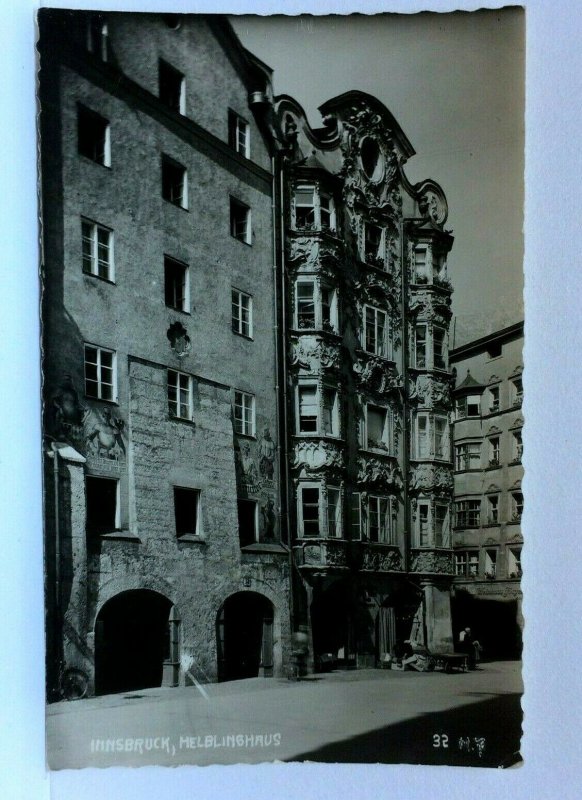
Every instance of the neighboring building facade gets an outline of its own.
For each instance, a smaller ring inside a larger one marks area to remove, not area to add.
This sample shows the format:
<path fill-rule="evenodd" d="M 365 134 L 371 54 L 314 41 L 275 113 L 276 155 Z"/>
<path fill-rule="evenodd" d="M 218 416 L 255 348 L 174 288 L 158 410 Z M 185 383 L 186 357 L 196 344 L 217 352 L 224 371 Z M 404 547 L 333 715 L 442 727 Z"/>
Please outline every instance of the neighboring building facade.
<path fill-rule="evenodd" d="M 289 557 L 280 540 L 279 458 L 276 365 L 271 156 L 266 134 L 248 105 L 252 93 L 268 91 L 269 72 L 248 56 L 225 21 L 217 18 L 42 11 L 40 15 L 43 254 L 44 429 L 46 434 L 47 586 L 55 601 L 48 612 L 49 685 L 56 686 L 55 668 L 61 660 L 90 675 L 89 691 L 101 692 L 262 674 L 281 674 L 289 637 Z"/>
<path fill-rule="evenodd" d="M 454 548 L 455 552 L 454 615 L 455 631 L 470 625 L 489 657 L 519 657 L 521 650 L 521 632 L 523 625 L 520 584 L 522 539 L 521 522 L 523 499 L 521 483 L 523 475 L 522 413 L 523 323 L 519 323 L 452 350 L 449 358 L 456 371 L 454 438 L 455 496 Z"/>
<path fill-rule="evenodd" d="M 349 92 L 322 105 L 325 128 L 311 129 L 299 104 L 285 96 L 273 99 L 270 69 L 243 49 L 223 17 L 105 14 L 46 10 L 40 13 L 43 330 L 48 687 L 53 697 L 67 667 L 88 676 L 88 692 L 122 691 L 150 686 L 284 674 L 291 659 L 294 630 L 307 625 L 312 668 L 326 661 L 367 666 L 379 663 L 399 639 L 412 637 L 436 650 L 453 649 L 450 596 L 454 565 L 450 528 L 453 482 L 450 446 L 451 384 L 447 348 L 452 288 L 446 276 L 446 257 L 452 245 L 444 192 L 431 180 L 411 186 L 401 168 L 415 151 L 386 107 L 362 92 Z"/>

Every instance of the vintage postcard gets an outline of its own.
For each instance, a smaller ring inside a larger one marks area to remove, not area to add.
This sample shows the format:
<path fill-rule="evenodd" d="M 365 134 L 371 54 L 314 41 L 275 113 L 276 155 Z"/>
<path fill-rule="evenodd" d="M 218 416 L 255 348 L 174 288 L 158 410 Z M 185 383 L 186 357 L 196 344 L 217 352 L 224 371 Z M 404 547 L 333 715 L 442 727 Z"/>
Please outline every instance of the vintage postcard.
<path fill-rule="evenodd" d="M 46 623 L 47 760 L 50 768 L 300 762 L 444 764 L 453 766 L 510 767 L 521 763 L 522 529 L 524 22 L 522 8 L 410 15 L 265 17 L 80 11 L 44 8 L 38 14 L 38 44 Z"/>

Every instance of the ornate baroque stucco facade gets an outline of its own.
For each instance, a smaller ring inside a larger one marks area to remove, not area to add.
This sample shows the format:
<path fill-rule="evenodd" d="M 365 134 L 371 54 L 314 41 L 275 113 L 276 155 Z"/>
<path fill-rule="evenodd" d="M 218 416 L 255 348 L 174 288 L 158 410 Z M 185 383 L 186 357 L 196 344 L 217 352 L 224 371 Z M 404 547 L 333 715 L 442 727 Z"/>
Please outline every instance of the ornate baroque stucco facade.
<path fill-rule="evenodd" d="M 288 339 L 287 410 L 290 463 L 290 515 L 295 536 L 293 554 L 300 580 L 295 586 L 296 617 L 310 626 L 315 667 L 327 661 L 372 665 L 379 663 L 399 639 L 411 636 L 435 650 L 452 650 L 449 589 L 452 577 L 450 526 L 452 479 L 449 438 L 450 382 L 447 359 L 447 338 L 452 288 L 446 277 L 446 260 L 453 238 L 444 228 L 448 208 L 441 188 L 431 180 L 412 187 L 402 168 L 414 150 L 389 111 L 376 98 L 352 91 L 321 106 L 324 128 L 312 129 L 300 106 L 291 97 L 276 98 L 276 116 L 284 141 L 285 310 Z"/>
<path fill-rule="evenodd" d="M 321 106 L 324 128 L 312 129 L 296 100 L 273 96 L 270 70 L 241 47 L 226 20 L 214 18 L 45 11 L 40 18 L 43 338 L 48 684 L 51 697 L 71 668 L 86 676 L 89 692 L 121 691 L 154 685 L 286 674 L 296 629 L 307 625 L 311 664 L 378 665 L 398 640 L 411 637 L 437 651 L 453 649 L 450 600 L 453 564 L 450 522 L 453 483 L 449 433 L 451 401 L 447 346 L 452 287 L 446 276 L 446 257 L 452 245 L 445 195 L 432 179 L 411 186 L 402 167 L 415 151 L 389 111 L 376 98 L 352 91 Z"/>

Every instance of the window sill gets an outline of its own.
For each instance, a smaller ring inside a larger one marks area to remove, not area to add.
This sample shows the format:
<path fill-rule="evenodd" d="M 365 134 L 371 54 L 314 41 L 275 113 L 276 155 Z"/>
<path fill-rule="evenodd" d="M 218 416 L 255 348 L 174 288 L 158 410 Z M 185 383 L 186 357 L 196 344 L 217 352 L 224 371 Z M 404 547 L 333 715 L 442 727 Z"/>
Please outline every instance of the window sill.
<path fill-rule="evenodd" d="M 175 416 L 168 414 L 167 418 L 169 421 L 188 425 L 196 429 L 196 423 L 192 420 Z"/>
<path fill-rule="evenodd" d="M 177 534 L 177 542 L 186 542 L 191 543 L 202 544 L 206 545 L 207 543 L 206 537 L 202 534 L 187 533 L 183 534 Z"/>
<path fill-rule="evenodd" d="M 105 164 L 94 159 L 79 152 L 78 154 L 82 162 L 93 164 L 107 170 L 112 171 L 111 165 Z"/>
<path fill-rule="evenodd" d="M 97 279 L 97 280 L 110 285 L 116 285 L 116 283 L 113 279 L 105 278 L 97 274 L 83 270 L 83 275 L 89 278 Z"/>
<path fill-rule="evenodd" d="M 240 549 L 242 553 L 269 553 L 288 554 L 288 549 L 281 544 L 275 542 L 271 543 L 265 542 L 256 542 L 249 545 L 242 546 Z"/>
<path fill-rule="evenodd" d="M 398 458 L 395 454 L 390 452 L 388 448 L 377 448 L 359 446 L 359 451 L 364 455 L 368 454 L 370 455 L 379 456 L 378 455 L 390 458 Z"/>
<path fill-rule="evenodd" d="M 109 406 L 119 406 L 119 402 L 118 399 L 113 400 L 109 400 L 89 395 L 85 393 L 85 397 L 87 400 L 94 401 L 107 404 Z"/>
<path fill-rule="evenodd" d="M 327 433 L 317 432 L 295 432 L 294 437 L 301 440 L 308 439 L 322 439 L 327 441 L 341 443 L 346 442 L 339 434 L 335 435 Z"/>
<path fill-rule="evenodd" d="M 455 469 L 454 472 L 455 475 L 459 474 L 472 473 L 478 473 L 482 472 L 482 468 L 480 467 L 476 467 L 478 468 L 467 468 Z"/>
<path fill-rule="evenodd" d="M 254 340 L 253 336 L 242 333 L 231 328 L 232 333 L 236 336 L 247 341 L 254 341 Z"/>
<path fill-rule="evenodd" d="M 169 199 L 162 196 L 162 198 L 165 202 L 174 207 L 186 212 L 189 212 L 189 209 L 186 207 Z"/>
<path fill-rule="evenodd" d="M 240 432 L 235 429 L 234 434 L 238 437 L 251 441 L 255 441 L 258 439 L 257 438 L 256 434 L 248 434 Z"/>
<path fill-rule="evenodd" d="M 95 534 L 99 539 L 112 540 L 118 540 L 129 541 L 137 543 L 141 542 L 140 537 L 135 534 L 131 533 L 128 529 L 122 529 L 105 533 Z M 94 534 L 90 531 L 91 535 Z"/>
<path fill-rule="evenodd" d="M 178 308 L 165 304 L 166 309 L 169 311 L 182 314 L 189 316 L 191 316 L 191 312 L 187 310 Z"/>
<path fill-rule="evenodd" d="M 376 358 L 388 364 L 395 365 L 395 360 L 393 356 L 387 356 L 368 351 L 363 348 L 358 348 L 356 352 L 358 355 L 362 355 L 366 357 Z"/>
<path fill-rule="evenodd" d="M 230 238 L 235 240 L 247 246 L 248 247 L 252 247 L 252 242 L 248 242 L 244 240 L 230 234 Z"/>

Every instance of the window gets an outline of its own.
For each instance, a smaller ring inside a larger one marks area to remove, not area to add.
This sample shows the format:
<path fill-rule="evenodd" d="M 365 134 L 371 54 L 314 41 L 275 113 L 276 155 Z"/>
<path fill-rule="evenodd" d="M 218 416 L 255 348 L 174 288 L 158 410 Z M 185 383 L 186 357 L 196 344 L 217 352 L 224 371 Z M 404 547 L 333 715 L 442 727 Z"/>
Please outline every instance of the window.
<path fill-rule="evenodd" d="M 514 407 L 519 407 L 522 405 L 523 395 L 522 378 L 517 378 L 512 381 L 512 403 Z"/>
<path fill-rule="evenodd" d="M 119 498 L 119 481 L 115 479 L 86 476 L 86 526 L 88 532 L 98 534 L 106 534 L 120 529 Z"/>
<path fill-rule="evenodd" d="M 159 60 L 159 97 L 162 102 L 171 109 L 183 115 L 185 114 L 185 82 L 184 75 L 165 61 Z"/>
<path fill-rule="evenodd" d="M 427 324 L 420 324 L 415 326 L 415 354 L 414 361 L 416 369 L 426 369 L 428 365 L 427 360 Z"/>
<path fill-rule="evenodd" d="M 456 501 L 456 527 L 461 528 L 470 528 L 479 527 L 480 519 L 481 501 L 477 499 L 470 500 Z"/>
<path fill-rule="evenodd" d="M 433 503 L 426 500 L 419 500 L 417 504 L 415 534 L 416 532 L 416 546 L 421 548 L 426 547 L 431 547 L 438 548 L 450 546 L 450 517 L 448 504 L 442 503 Z"/>
<path fill-rule="evenodd" d="M 500 460 L 500 437 L 496 436 L 489 439 L 489 466 L 495 467 L 499 466 Z"/>
<path fill-rule="evenodd" d="M 479 552 L 475 550 L 470 551 L 460 551 L 455 553 L 455 575 L 463 577 L 474 577 L 478 576 L 479 568 Z"/>
<path fill-rule="evenodd" d="M 481 399 L 480 395 L 472 395 L 474 396 L 469 396 L 457 398 L 456 403 L 456 410 L 457 418 L 474 417 L 480 417 L 480 403 Z"/>
<path fill-rule="evenodd" d="M 298 433 L 318 433 L 322 435 L 339 436 L 339 401 L 337 391 L 330 387 L 319 387 L 314 384 L 309 385 L 299 385 L 298 390 Z"/>
<path fill-rule="evenodd" d="M 250 545 L 258 541 L 258 505 L 257 501 L 246 499 L 238 499 L 238 506 L 239 539 L 241 548 Z"/>
<path fill-rule="evenodd" d="M 88 397 L 115 402 L 117 401 L 116 363 L 116 352 L 88 344 L 84 344 L 85 392 Z"/>
<path fill-rule="evenodd" d="M 234 429 L 237 434 L 249 436 L 255 436 L 255 399 L 254 395 L 240 391 L 234 391 Z"/>
<path fill-rule="evenodd" d="M 296 283 L 296 326 L 299 330 L 314 329 L 321 329 L 337 333 L 338 329 L 338 313 L 337 290 L 314 280 L 301 280 Z"/>
<path fill-rule="evenodd" d="M 251 245 L 251 211 L 249 207 L 231 197 L 230 202 L 230 228 L 231 236 L 247 244 Z"/>
<path fill-rule="evenodd" d="M 338 488 L 327 487 L 327 533 L 329 538 L 342 538 L 341 494 Z"/>
<path fill-rule="evenodd" d="M 521 463 L 523 452 L 522 432 L 520 430 L 514 432 L 512 436 L 512 461 L 515 463 Z"/>
<path fill-rule="evenodd" d="M 420 459 L 449 460 L 449 441 L 448 422 L 447 417 L 440 415 L 435 415 L 423 412 L 419 412 L 416 417 L 415 432 L 415 458 Z"/>
<path fill-rule="evenodd" d="M 114 278 L 113 243 L 113 235 L 112 231 L 102 226 L 87 220 L 81 220 L 82 231 L 82 268 L 84 273 L 91 275 L 113 282 Z"/>
<path fill-rule="evenodd" d="M 101 60 L 107 63 L 108 57 L 108 26 L 101 15 L 91 15 L 87 22 L 87 27 L 86 31 L 87 35 L 87 50 Z"/>
<path fill-rule="evenodd" d="M 385 358 L 390 358 L 388 331 L 388 321 L 387 314 L 382 310 L 366 305 L 364 308 L 364 348 L 366 352 Z"/>
<path fill-rule="evenodd" d="M 418 283 L 426 283 L 428 280 L 428 249 L 426 245 L 422 246 L 416 246 L 414 250 L 414 280 Z"/>
<path fill-rule="evenodd" d="M 83 106 L 78 105 L 78 153 L 105 167 L 111 167 L 110 138 L 110 124 L 105 118 Z"/>
<path fill-rule="evenodd" d="M 500 390 L 498 386 L 489 388 L 489 412 L 492 413 L 499 411 L 500 405 Z"/>
<path fill-rule="evenodd" d="M 507 560 L 507 572 L 509 578 L 518 578 L 522 576 L 521 561 L 521 547 L 509 547 L 506 552 Z"/>
<path fill-rule="evenodd" d="M 373 496 L 368 496 L 367 509 L 367 529 L 365 532 L 367 539 L 372 542 L 385 543 L 390 543 L 391 539 L 391 520 L 390 516 L 391 506 L 391 501 L 389 497 Z"/>
<path fill-rule="evenodd" d="M 502 355 L 502 343 L 491 343 L 487 349 L 488 358 L 491 359 L 496 358 Z"/>
<path fill-rule="evenodd" d="M 385 233 L 384 229 L 376 225 L 364 221 L 363 226 L 363 245 L 362 256 L 365 262 L 385 270 Z"/>
<path fill-rule="evenodd" d="M 298 329 L 314 329 L 316 325 L 315 304 L 315 282 L 301 282 L 296 283 L 296 297 L 297 325 Z"/>
<path fill-rule="evenodd" d="M 193 395 L 192 376 L 172 370 L 168 370 L 168 406 L 170 416 L 179 419 L 192 420 L 193 416 Z"/>
<path fill-rule="evenodd" d="M 522 492 L 512 492 L 512 521 L 520 521 L 522 516 L 523 510 L 523 496 Z"/>
<path fill-rule="evenodd" d="M 338 436 L 339 432 L 338 405 L 338 395 L 336 390 L 324 386 L 322 393 L 322 430 L 323 434 L 331 436 Z"/>
<path fill-rule="evenodd" d="M 336 225 L 335 212 L 333 197 L 315 184 L 302 184 L 295 187 L 293 198 L 292 212 L 294 228 L 298 230 L 334 230 Z"/>
<path fill-rule="evenodd" d="M 298 388 L 299 400 L 299 433 L 316 433 L 318 429 L 318 411 L 317 386 L 302 386 Z"/>
<path fill-rule="evenodd" d="M 200 527 L 200 515 L 199 511 L 200 501 L 200 491 L 196 489 L 174 487 L 174 506 L 176 533 L 178 537 L 187 536 L 198 536 L 201 534 Z"/>
<path fill-rule="evenodd" d="M 252 298 L 251 296 L 236 289 L 232 289 L 231 295 L 232 311 L 232 319 L 231 323 L 233 332 L 248 338 L 252 338 Z"/>
<path fill-rule="evenodd" d="M 493 549 L 487 549 L 485 552 L 485 577 L 490 578 L 494 578 L 497 573 L 497 550 Z"/>
<path fill-rule="evenodd" d="M 488 507 L 487 511 L 488 521 L 489 524 L 499 524 L 499 495 L 490 495 L 487 499 L 487 503 Z"/>
<path fill-rule="evenodd" d="M 250 131 L 249 124 L 242 118 L 232 111 L 229 111 L 229 144 L 237 153 L 245 158 L 250 158 Z"/>
<path fill-rule="evenodd" d="M 179 311 L 187 312 L 189 309 L 189 297 L 188 266 L 169 257 L 164 257 L 165 305 Z"/>
<path fill-rule="evenodd" d="M 435 503 L 435 510 L 434 535 L 434 546 L 438 548 L 441 547 L 446 548 L 450 547 L 450 509 L 448 504 L 440 503 Z"/>
<path fill-rule="evenodd" d="M 430 544 L 430 504 L 426 503 L 419 503 L 417 509 L 417 521 L 418 543 L 418 547 L 428 547 Z"/>
<path fill-rule="evenodd" d="M 188 208 L 187 174 L 185 168 L 177 162 L 166 156 L 162 156 L 162 198 L 169 202 L 184 209 Z"/>
<path fill-rule="evenodd" d="M 368 404 L 365 406 L 363 446 L 368 449 L 379 449 L 385 451 L 389 451 L 390 444 L 389 427 L 389 423 L 390 417 L 388 409 Z"/>
<path fill-rule="evenodd" d="M 481 446 L 480 442 L 469 442 L 455 446 L 455 470 L 468 470 L 479 469 L 481 465 Z"/>
<path fill-rule="evenodd" d="M 440 369 L 444 370 L 447 366 L 447 362 L 445 330 L 435 326 L 433 329 L 433 365 L 434 369 Z"/>
<path fill-rule="evenodd" d="M 418 369 L 439 369 L 443 370 L 447 368 L 447 348 L 446 329 L 434 326 L 431 331 L 426 323 L 419 323 L 415 326 L 414 335 L 414 350 L 412 360 L 414 367 Z"/>
<path fill-rule="evenodd" d="M 306 537 L 320 537 L 320 489 L 317 487 L 300 487 L 300 535 Z"/>

